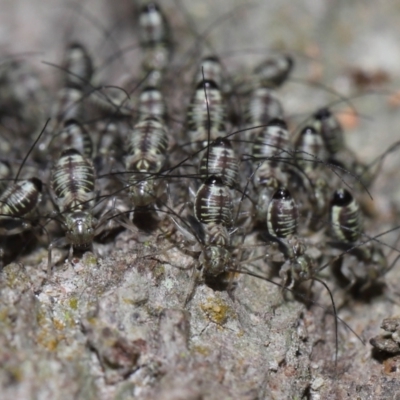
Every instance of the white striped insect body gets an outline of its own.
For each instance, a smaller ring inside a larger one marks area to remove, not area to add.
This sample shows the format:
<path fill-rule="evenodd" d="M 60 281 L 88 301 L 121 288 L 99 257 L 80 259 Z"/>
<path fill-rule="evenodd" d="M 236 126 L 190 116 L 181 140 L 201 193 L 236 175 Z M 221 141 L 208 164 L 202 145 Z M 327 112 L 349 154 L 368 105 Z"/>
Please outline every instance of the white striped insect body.
<path fill-rule="evenodd" d="M 215 81 L 209 80 L 199 82 L 193 95 L 187 113 L 187 136 L 191 143 L 191 148 L 195 152 L 205 148 L 209 142 L 214 140 L 220 136 L 224 136 L 226 132 L 226 115 L 227 111 L 226 104 L 221 91 Z"/>
<path fill-rule="evenodd" d="M 250 142 L 253 141 L 269 122 L 275 119 L 282 120 L 284 119 L 284 110 L 273 89 L 262 87 L 254 89 L 250 95 L 249 101 L 246 112 L 246 125 L 249 129 L 246 134 L 247 138 Z"/>
<path fill-rule="evenodd" d="M 304 215 L 308 214 L 309 221 L 306 225 L 313 231 L 317 231 L 322 227 L 323 219 L 328 211 L 331 191 L 335 186 L 338 180 L 336 176 L 328 170 L 326 164 L 328 157 L 328 153 L 326 149 L 325 144 L 319 132 L 311 126 L 306 126 L 301 131 L 295 143 L 295 160 L 300 169 L 294 170 L 295 176 L 299 183 L 297 190 L 301 199 L 300 204 L 301 214 Z"/>
<path fill-rule="evenodd" d="M 336 275 L 343 281 L 343 280 L 354 293 L 362 292 L 374 286 L 382 283 L 381 278 L 393 266 L 388 266 L 387 259 L 378 243 L 370 240 L 365 236 L 362 223 L 362 218 L 359 204 L 348 190 L 342 188 L 335 191 L 332 197 L 330 208 L 330 234 L 333 239 L 331 246 L 345 252 L 333 263 L 333 269 Z"/>
<path fill-rule="evenodd" d="M 10 242 L 11 238 L 34 230 L 39 221 L 39 213 L 38 209 L 42 196 L 42 182 L 37 178 L 31 178 L 14 182 L 9 185 L 0 196 L 0 237 L 1 241 L 0 252 L 0 266 L 2 266 L 5 260 L 9 262 L 9 257 L 13 257 L 13 254 L 21 250 L 21 245 Z"/>
<path fill-rule="evenodd" d="M 63 238 L 54 241 L 50 244 L 49 249 L 48 272 L 50 272 L 51 266 L 51 252 L 54 247 L 59 247 L 70 246 L 70 257 L 74 248 L 85 249 L 91 246 L 94 238 L 97 233 L 96 228 L 100 225 L 97 219 L 94 217 L 98 194 L 95 187 L 95 171 L 92 162 L 84 157 L 75 149 L 68 149 L 63 152 L 53 168 L 50 182 L 52 198 L 60 214 L 65 234 Z"/>
<path fill-rule="evenodd" d="M 92 59 L 87 50 L 82 44 L 75 42 L 68 46 L 65 52 L 64 69 L 66 69 L 63 86 L 82 90 L 86 88 L 90 82 L 94 71 Z"/>
<path fill-rule="evenodd" d="M 128 138 L 128 154 L 125 160 L 125 168 L 128 175 L 128 186 L 129 196 L 131 203 L 135 209 L 143 207 L 152 208 L 165 192 L 165 181 L 158 176 L 167 162 L 168 136 L 168 129 L 158 118 L 150 116 L 138 122 L 131 131 Z"/>
<path fill-rule="evenodd" d="M 17 181 L 9 185 L 5 191 L 0 195 L 0 235 L 4 236 L 15 235 L 32 228 L 32 222 L 38 215 L 38 204 L 40 203 L 42 192 L 42 182 L 37 178 L 32 178 L 30 179 Z"/>
<path fill-rule="evenodd" d="M 210 176 L 203 183 L 197 191 L 194 201 L 194 215 L 195 219 L 191 221 L 192 226 L 190 230 L 197 233 L 192 233 L 184 226 L 172 218 L 179 230 L 183 235 L 193 246 L 193 252 L 201 252 L 198 261 L 198 268 L 201 270 L 200 275 L 196 274 L 192 287 L 186 300 L 187 303 L 194 293 L 195 288 L 198 283 L 203 281 L 209 284 L 221 284 L 229 274 L 227 271 L 234 265 L 231 234 L 233 226 L 233 205 L 229 188 L 225 186 L 220 178 L 215 176 Z"/>
<path fill-rule="evenodd" d="M 321 108 L 313 115 L 315 128 L 318 132 L 319 131 L 325 143 L 326 148 L 330 155 L 333 156 L 345 148 L 345 143 L 344 138 L 343 129 L 339 122 L 336 118 L 331 112 L 328 108 Z"/>
<path fill-rule="evenodd" d="M 297 206 L 289 190 L 284 187 L 279 187 L 274 194 L 268 206 L 267 222 L 266 222 L 268 235 L 272 242 L 276 242 L 283 257 L 283 262 L 280 267 L 279 274 L 285 286 L 290 278 L 291 282 L 288 288 L 293 288 L 296 284 L 306 280 L 311 279 L 314 267 L 313 261 L 306 252 L 307 249 L 305 244 L 301 239 L 297 237 L 298 219 L 298 213 Z M 280 258 L 278 253 L 278 259 Z"/>
<path fill-rule="evenodd" d="M 167 110 L 165 100 L 160 90 L 155 87 L 147 86 L 140 94 L 136 112 L 140 118 L 137 119 L 141 120 L 145 119 L 151 116 L 155 117 L 163 121 L 167 121 Z"/>
<path fill-rule="evenodd" d="M 255 210 L 254 209 L 255 220 L 259 223 L 264 224 L 267 219 L 267 208 L 273 195 L 280 185 L 288 185 L 287 164 L 287 160 L 290 160 L 292 153 L 288 130 L 285 122 L 278 119 L 274 119 L 268 123 L 266 127 L 259 131 L 258 135 L 255 139 L 252 147 L 251 156 L 253 175 L 252 181 L 253 183 Z"/>
<path fill-rule="evenodd" d="M 210 176 L 214 176 L 220 178 L 224 184 L 230 188 L 234 188 L 238 185 L 239 171 L 239 162 L 234 150 L 229 140 L 219 136 L 215 141 L 212 142 L 204 153 L 199 165 L 199 172 L 202 179 L 203 180 Z"/>
<path fill-rule="evenodd" d="M 85 127 L 80 123 L 73 119 L 65 120 L 63 129 L 62 129 L 54 135 L 49 145 L 50 153 L 51 151 L 53 158 L 55 154 L 59 155 L 64 149 L 73 148 L 80 152 L 85 158 L 91 159 L 93 154 L 93 144 L 92 139 L 89 133 Z"/>
<path fill-rule="evenodd" d="M 139 16 L 139 29 L 140 41 L 143 53 L 142 69 L 146 76 L 146 83 L 148 86 L 159 87 L 162 83 L 166 69 L 170 60 L 172 51 L 172 43 L 169 25 L 167 20 L 159 5 L 155 2 L 149 2 L 143 6 Z"/>

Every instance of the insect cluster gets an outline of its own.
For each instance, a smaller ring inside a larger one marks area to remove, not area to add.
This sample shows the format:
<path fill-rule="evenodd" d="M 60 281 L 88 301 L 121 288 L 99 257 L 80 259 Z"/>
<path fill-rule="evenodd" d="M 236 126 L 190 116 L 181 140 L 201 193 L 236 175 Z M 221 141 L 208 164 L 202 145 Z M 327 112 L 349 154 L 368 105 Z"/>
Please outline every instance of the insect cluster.
<path fill-rule="evenodd" d="M 312 289 L 306 283 L 319 282 L 331 293 L 327 281 L 354 298 L 369 296 L 384 285 L 385 275 L 395 266 L 397 258 L 388 253 L 398 251 L 368 232 L 374 221 L 369 209 L 371 188 L 377 177 L 383 157 L 370 165 L 363 164 L 347 145 L 343 126 L 335 113 L 336 107 L 350 102 L 338 95 L 336 100 L 300 117 L 289 115 L 280 94 L 296 67 L 295 57 L 287 52 L 270 52 L 261 63 L 243 73 L 228 70 L 223 59 L 203 44 L 200 56 L 183 57 L 174 63 L 178 45 L 173 28 L 158 2 L 146 2 L 138 8 L 136 23 L 141 63 L 139 69 L 112 86 L 98 73 L 104 66 L 81 41 L 67 43 L 62 62 L 47 65 L 60 73 L 57 90 L 47 88 L 31 66 L 28 57 L 6 57 L 0 66 L 1 172 L 0 216 L 1 266 L 47 247 L 47 275 L 49 279 L 58 272 L 60 261 L 54 261 L 54 249 L 69 249 L 69 260 L 87 250 L 96 251 L 97 242 L 112 241 L 123 231 L 133 232 L 138 243 L 161 235 L 171 248 L 192 256 L 191 277 L 182 305 L 189 307 L 199 284 L 203 283 L 216 290 L 226 290 L 235 301 L 235 289 L 242 275 L 249 275 L 278 285 L 284 294 L 290 293 L 303 302 L 314 303 Z M 124 58 L 120 50 L 109 62 L 118 62 Z M 333 300 L 333 309 L 324 309 L 338 320 Z"/>

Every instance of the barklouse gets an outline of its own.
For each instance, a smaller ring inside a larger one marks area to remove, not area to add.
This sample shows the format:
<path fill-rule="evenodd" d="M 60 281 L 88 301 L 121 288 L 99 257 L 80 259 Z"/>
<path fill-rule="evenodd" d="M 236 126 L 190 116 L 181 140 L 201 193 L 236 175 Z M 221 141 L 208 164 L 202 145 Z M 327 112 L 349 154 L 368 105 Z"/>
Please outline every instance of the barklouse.
<path fill-rule="evenodd" d="M 213 175 L 221 179 L 224 185 L 233 188 L 239 184 L 238 180 L 239 176 L 239 162 L 234 150 L 231 145 L 228 139 L 219 137 L 209 145 L 204 153 L 199 166 L 199 172 L 202 179 L 204 180 L 209 176 Z"/>
<path fill-rule="evenodd" d="M 142 69 L 146 77 L 146 84 L 149 86 L 159 87 L 162 83 L 165 71 L 170 61 L 172 50 L 172 43 L 169 25 L 166 17 L 159 6 L 156 2 L 149 2 L 143 6 L 138 18 L 140 42 L 143 54 Z"/>
<path fill-rule="evenodd" d="M 91 81 L 94 71 L 92 59 L 87 50 L 82 44 L 76 42 L 70 44 L 67 48 L 65 52 L 64 68 L 66 72 L 64 76 L 64 87 L 68 87 L 80 89 L 84 89 L 87 84 Z"/>
<path fill-rule="evenodd" d="M 190 102 L 187 112 L 187 136 L 190 141 L 192 150 L 196 152 L 206 147 L 208 143 L 208 139 L 213 140 L 220 136 L 224 136 L 226 132 L 226 104 L 221 91 L 215 81 L 211 80 L 203 81 L 202 79 L 198 84 Z"/>
<path fill-rule="evenodd" d="M 384 254 L 381 246 L 375 241 L 364 234 L 361 211 L 359 204 L 348 190 L 342 188 L 335 191 L 331 199 L 329 215 L 330 217 L 330 234 L 333 239 L 331 246 L 344 251 L 344 254 L 337 259 L 333 265 L 334 270 L 340 278 L 345 280 L 349 288 L 360 291 L 367 289 L 372 286 L 381 284 L 380 279 L 392 266 L 388 265 L 387 257 Z"/>
<path fill-rule="evenodd" d="M 59 247 L 70 246 L 70 258 L 72 255 L 73 248 L 85 249 L 90 247 L 96 234 L 96 228 L 100 225 L 98 221 L 95 217 L 95 208 L 99 195 L 96 191 L 95 184 L 95 171 L 92 162 L 84 157 L 76 149 L 68 149 L 63 151 L 59 159 L 54 166 L 52 171 L 50 183 L 52 198 L 58 210 L 65 233 L 65 236 L 52 242 L 49 246 L 48 253 L 48 273 L 51 273 L 51 260 L 52 248 Z"/>
<path fill-rule="evenodd" d="M 258 132 L 258 134 L 254 141 L 251 152 L 251 158 L 253 174 L 252 179 L 253 183 L 255 210 L 254 212 L 256 221 L 265 225 L 268 205 L 274 193 L 280 185 L 287 185 L 288 181 L 288 177 L 286 173 L 286 165 L 285 160 L 290 159 L 291 149 L 291 144 L 289 140 L 289 135 L 286 124 L 283 120 L 274 119 Z"/>
<path fill-rule="evenodd" d="M 153 207 L 165 192 L 166 186 L 165 181 L 157 176 L 165 166 L 167 161 L 168 137 L 168 130 L 164 123 L 155 116 L 148 116 L 137 123 L 128 135 L 128 154 L 125 160 L 126 173 L 128 174 L 128 188 L 130 201 L 135 209 L 148 207 Z"/>
<path fill-rule="evenodd" d="M 9 185 L 0 196 L 0 238 L 2 243 L 0 249 L 0 265 L 3 266 L 3 261 L 9 255 L 10 251 L 7 247 L 11 246 L 7 240 L 9 237 L 21 234 L 28 231 L 32 230 L 39 221 L 38 207 L 41 200 L 42 192 L 42 181 L 36 178 L 17 181 Z"/>
<path fill-rule="evenodd" d="M 274 193 L 268 205 L 267 216 L 266 221 L 268 237 L 272 242 L 277 243 L 280 252 L 283 257 L 283 261 L 277 262 L 282 265 L 279 268 L 279 273 L 285 287 L 290 279 L 290 288 L 294 287 L 295 284 L 312 278 L 313 270 L 316 264 L 306 252 L 307 248 L 306 244 L 297 236 L 298 224 L 298 213 L 297 206 L 289 190 L 281 186 Z M 280 257 L 279 253 L 271 256 L 271 262 L 276 263 Z M 278 256 L 276 260 L 275 256 Z"/>
<path fill-rule="evenodd" d="M 64 149 L 73 148 L 80 152 L 84 156 L 89 159 L 91 159 L 93 152 L 93 145 L 92 140 L 87 130 L 82 124 L 75 120 L 71 119 L 65 121 L 63 129 L 62 129 L 54 135 L 49 145 L 53 158 L 53 159 L 59 156 Z"/>
<path fill-rule="evenodd" d="M 190 300 L 199 281 L 211 282 L 222 278 L 226 278 L 226 272 L 234 265 L 231 235 L 233 226 L 233 205 L 229 188 L 223 184 L 222 180 L 215 176 L 210 176 L 203 183 L 198 190 L 195 197 L 193 206 L 194 218 L 184 226 L 173 217 L 174 222 L 187 241 L 193 246 L 192 251 L 200 253 L 198 264 L 194 270 L 194 274 L 193 285 L 186 300 L 186 303 Z M 196 270 L 201 270 L 200 277 Z"/>

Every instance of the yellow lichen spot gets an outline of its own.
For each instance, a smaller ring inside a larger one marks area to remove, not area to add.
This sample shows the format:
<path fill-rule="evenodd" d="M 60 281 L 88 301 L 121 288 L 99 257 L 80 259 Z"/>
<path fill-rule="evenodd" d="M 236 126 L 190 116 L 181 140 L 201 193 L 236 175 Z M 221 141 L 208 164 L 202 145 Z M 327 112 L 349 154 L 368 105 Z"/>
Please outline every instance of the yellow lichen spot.
<path fill-rule="evenodd" d="M 156 280 L 159 280 L 163 278 L 165 274 L 165 269 L 164 265 L 160 264 L 152 270 L 153 274 L 153 275 Z"/>
<path fill-rule="evenodd" d="M 14 383 L 17 383 L 22 382 L 23 378 L 23 372 L 17 367 L 6 367 L 6 371 Z"/>
<path fill-rule="evenodd" d="M 70 327 L 72 327 L 76 325 L 72 313 L 68 311 L 67 310 L 64 314 L 64 320 L 66 325 Z"/>
<path fill-rule="evenodd" d="M 124 297 L 123 296 L 122 300 L 125 304 L 132 305 L 136 305 L 136 303 L 133 299 Z"/>
<path fill-rule="evenodd" d="M 222 325 L 226 323 L 230 316 L 232 316 L 232 311 L 230 307 L 219 298 L 208 298 L 206 302 L 200 305 L 201 308 L 207 315 L 212 321 L 220 325 Z"/>
<path fill-rule="evenodd" d="M 89 252 L 87 252 L 86 254 L 85 252 L 84 262 L 87 267 L 93 267 L 97 265 L 98 261 L 97 257 L 93 254 Z"/>
<path fill-rule="evenodd" d="M 78 299 L 76 298 L 72 298 L 70 299 L 69 300 L 69 305 L 71 309 L 76 310 L 77 310 L 78 306 Z"/>
<path fill-rule="evenodd" d="M 59 330 L 63 330 L 65 327 L 65 326 L 64 322 L 60 321 L 61 320 L 54 319 L 53 322 L 55 329 Z"/>
<path fill-rule="evenodd" d="M 52 336 L 47 330 L 44 330 L 38 334 L 36 338 L 37 343 L 49 351 L 55 351 L 58 345 L 59 341 L 56 337 Z"/>
<path fill-rule="evenodd" d="M 0 322 L 2 323 L 7 322 L 9 317 L 9 313 L 8 313 L 7 309 L 1 309 L 0 312 Z"/>
<path fill-rule="evenodd" d="M 46 315 L 44 311 L 39 309 L 36 315 L 36 320 L 38 325 L 41 326 L 45 325 L 47 321 L 46 320 Z"/>
<path fill-rule="evenodd" d="M 203 356 L 208 356 L 210 354 L 210 350 L 209 348 L 204 346 L 197 345 L 192 347 L 192 351 L 199 354 Z"/>

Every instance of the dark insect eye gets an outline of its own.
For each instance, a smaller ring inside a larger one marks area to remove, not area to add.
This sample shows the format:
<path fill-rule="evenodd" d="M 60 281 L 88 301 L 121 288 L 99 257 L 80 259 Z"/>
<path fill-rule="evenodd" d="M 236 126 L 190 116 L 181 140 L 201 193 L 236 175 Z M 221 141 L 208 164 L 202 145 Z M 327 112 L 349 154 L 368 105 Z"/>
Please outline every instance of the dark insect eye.
<path fill-rule="evenodd" d="M 347 206 L 348 205 L 352 202 L 353 198 L 349 191 L 345 189 L 340 189 L 336 191 L 335 190 L 332 200 L 332 205 L 343 207 Z"/>

